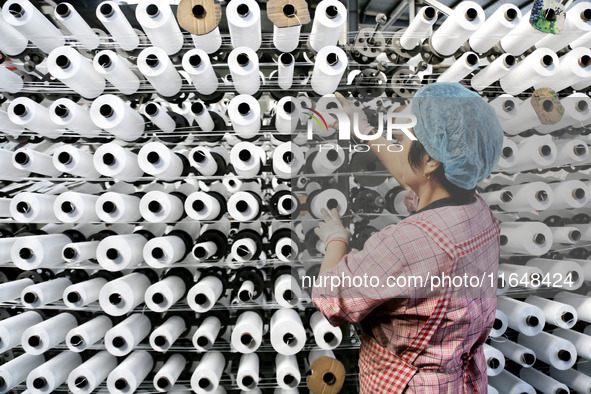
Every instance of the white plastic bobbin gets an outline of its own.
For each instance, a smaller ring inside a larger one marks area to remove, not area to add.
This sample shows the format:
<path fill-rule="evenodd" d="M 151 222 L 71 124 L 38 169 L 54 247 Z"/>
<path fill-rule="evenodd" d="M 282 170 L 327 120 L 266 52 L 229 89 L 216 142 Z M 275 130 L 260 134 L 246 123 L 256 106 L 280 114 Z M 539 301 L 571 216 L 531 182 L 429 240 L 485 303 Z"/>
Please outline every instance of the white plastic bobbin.
<path fill-rule="evenodd" d="M 342 192 L 336 189 L 326 189 L 314 195 L 314 196 L 310 202 L 310 210 L 314 217 L 318 218 L 322 218 L 321 209 L 324 208 L 328 211 L 334 208 L 337 208 L 340 216 L 343 216 L 347 210 L 348 204 L 347 199 Z"/>
<path fill-rule="evenodd" d="M 463 1 L 456 6 L 453 11 L 431 37 L 431 43 L 435 51 L 442 56 L 450 56 L 457 51 L 462 44 L 484 24 L 486 16 L 483 9 L 478 3 L 471 1 Z"/>
<path fill-rule="evenodd" d="M 106 350 L 111 354 L 118 357 L 124 356 L 130 353 L 142 340 L 148 336 L 151 330 L 151 321 L 145 314 L 135 313 L 126 318 L 125 320 L 110 329 L 105 335 L 104 341 Z"/>
<path fill-rule="evenodd" d="M 8 23 L 16 29 L 42 51 L 49 54 L 55 48 L 65 45 L 66 39 L 60 30 L 55 27 L 29 0 L 10 0 L 5 2 L 2 8 L 2 16 L 4 20 L 2 23 Z"/>
<path fill-rule="evenodd" d="M 140 43 L 140 39 L 118 5 L 118 4 L 113 1 L 104 1 L 97 6 L 96 11 L 96 16 L 111 34 L 113 38 L 124 50 L 129 51 L 136 49 Z"/>
<path fill-rule="evenodd" d="M 102 339 L 108 330 L 110 330 L 113 326 L 111 319 L 107 316 L 101 315 L 103 316 L 98 316 L 69 331 L 66 336 L 65 342 L 69 349 L 74 352 L 82 352 Z"/>
<path fill-rule="evenodd" d="M 261 31 L 261 13 L 259 4 L 254 0 L 242 0 L 235 3 L 229 4 L 226 9 L 226 14 L 231 40 L 232 47 L 236 48 L 241 47 L 248 47 L 257 52 L 261 45 L 262 40 Z"/>
<path fill-rule="evenodd" d="M 92 279 L 69 286 L 64 290 L 63 299 L 64 304 L 69 308 L 80 308 L 85 306 L 92 302 L 98 301 L 101 288 L 108 282 L 107 279 L 101 277 L 97 277 Z"/>
<path fill-rule="evenodd" d="M 176 95 L 181 90 L 182 84 L 182 80 L 181 76 L 176 70 L 174 65 L 164 50 L 157 47 L 151 47 L 143 49 L 138 56 L 137 61 L 138 68 L 150 83 L 162 96 L 169 97 Z"/>
<path fill-rule="evenodd" d="M 260 346 L 262 342 L 263 326 L 263 322 L 260 315 L 258 313 L 250 311 L 245 311 L 238 316 L 233 331 L 232 329 L 231 340 L 232 346 L 241 353 L 245 354 L 254 353 Z"/>
<path fill-rule="evenodd" d="M 190 308 L 195 311 L 200 313 L 204 313 L 210 310 L 221 296 L 223 291 L 223 284 L 219 278 L 212 275 L 208 275 L 195 284 L 187 293 L 187 302 Z"/>
<path fill-rule="evenodd" d="M 65 47 L 59 47 L 51 51 L 47 58 L 47 67 L 49 72 L 67 86 L 86 99 L 93 99 L 102 94 L 106 86 L 106 82 L 102 75 L 95 71 L 90 60 L 82 56 L 77 50 L 72 47 L 63 46 Z"/>
<path fill-rule="evenodd" d="M 277 102 L 275 118 L 275 127 L 280 134 L 289 135 L 295 132 L 298 124 L 302 115 L 297 102 L 292 96 L 285 96 Z"/>
<path fill-rule="evenodd" d="M 18 75 L 5 67 L 0 67 L 0 91 L 6 91 L 10 93 L 17 93 L 21 91 L 24 83 L 22 78 Z"/>
<path fill-rule="evenodd" d="M 77 326 L 77 320 L 71 313 L 61 313 L 55 316 L 28 328 L 22 333 L 22 345 L 24 350 L 30 354 L 42 354 L 65 340 L 66 335 L 69 331 Z"/>
<path fill-rule="evenodd" d="M 225 168 L 225 164 L 228 160 L 228 154 L 225 148 L 218 148 L 210 149 L 207 147 L 200 146 L 192 149 L 189 154 L 189 161 L 192 167 L 196 168 L 200 174 L 205 176 L 222 175 Z M 223 165 L 223 169 L 219 167 Z"/>
<path fill-rule="evenodd" d="M 563 329 L 570 329 L 577 323 L 577 313 L 575 308 L 569 305 L 537 296 L 528 296 L 525 301 L 527 303 L 538 306 L 544 313 L 547 322 Z M 556 329 L 554 332 L 556 336 Z"/>
<path fill-rule="evenodd" d="M 480 71 L 470 79 L 472 88 L 478 91 L 482 91 L 512 70 L 515 66 L 516 62 L 515 57 L 509 54 L 503 54 L 496 59 L 489 65 Z"/>
<path fill-rule="evenodd" d="M 129 150 L 115 143 L 108 143 L 98 147 L 94 154 L 93 161 L 95 169 L 102 175 L 122 180 L 135 180 L 143 175 L 143 171 L 139 166 L 137 159 L 137 155 Z"/>
<path fill-rule="evenodd" d="M 14 220 L 21 223 L 51 223 L 57 221 L 53 209 L 53 205 L 57 197 L 54 195 L 26 192 L 22 192 L 14 196 L 10 204 L 10 213 Z"/>
<path fill-rule="evenodd" d="M 35 283 L 30 279 L 24 278 L 2 283 L 0 285 L 0 302 L 11 301 L 17 299 L 21 294 L 23 289 Z M 8 251 L 10 252 L 10 248 Z"/>
<path fill-rule="evenodd" d="M 159 179 L 170 181 L 178 179 L 183 175 L 185 168 L 185 162 L 178 156 L 180 155 L 167 148 L 162 142 L 150 142 L 142 147 L 138 154 L 138 163 L 141 169 L 146 173 L 154 176 Z"/>
<path fill-rule="evenodd" d="M 305 330 L 300 317 L 294 309 L 283 308 L 276 311 L 273 315 L 270 322 L 270 337 L 273 348 L 279 353 L 283 355 L 293 355 L 302 350 L 305 344 L 306 335 Z"/>
<path fill-rule="evenodd" d="M 45 362 L 45 357 L 42 355 L 32 355 L 25 353 L 3 364 L 0 368 L 0 382 L 2 382 L 0 389 L 3 392 L 8 392 L 21 383 L 26 380 L 27 375 L 33 370 Z"/>
<path fill-rule="evenodd" d="M 148 240 L 141 234 L 124 234 L 122 235 L 116 235 L 107 237 L 100 242 L 97 248 L 97 261 L 103 269 L 113 272 L 130 268 L 143 262 L 143 249 Z"/>
<path fill-rule="evenodd" d="M 120 57 L 116 52 L 109 50 L 101 50 L 95 56 L 93 62 L 93 66 L 96 71 L 103 76 L 118 90 L 122 93 L 128 95 L 136 93 L 140 85 L 140 80 L 136 74 L 130 70 L 131 65 L 127 60 Z"/>
<path fill-rule="evenodd" d="M 152 223 L 175 222 L 179 220 L 184 215 L 184 205 L 182 199 L 177 195 L 155 190 L 147 193 L 141 198 L 139 206 L 140 213 L 145 220 Z"/>
<path fill-rule="evenodd" d="M 208 54 L 203 50 L 198 48 L 194 48 L 184 53 L 182 61 L 182 67 L 189 75 L 197 92 L 206 95 L 214 93 L 218 87 L 218 78 L 212 66 Z"/>
<path fill-rule="evenodd" d="M 432 35 L 433 31 L 433 26 L 437 20 L 437 11 L 434 7 L 426 6 L 418 10 L 416 17 L 410 22 L 409 27 L 404 30 L 404 32 L 400 38 L 400 44 L 402 48 L 411 51 L 424 39 Z"/>
<path fill-rule="evenodd" d="M 28 43 L 28 39 L 22 34 L 14 27 L 8 23 L 2 15 L 2 12 L 0 12 L 0 50 L 4 53 L 10 56 L 15 56 L 20 54 L 24 52 L 27 47 Z"/>
<path fill-rule="evenodd" d="M 49 115 L 52 121 L 59 127 L 67 129 L 84 137 L 95 138 L 100 134 L 101 130 L 92 123 L 88 109 L 78 104 L 67 98 L 60 98 L 53 102 L 49 108 Z"/>
<path fill-rule="evenodd" d="M 215 392 L 219 387 L 222 374 L 226 364 L 225 359 L 222 353 L 218 351 L 209 351 L 203 356 L 192 375 L 191 380 L 191 387 L 194 392 L 201 394 Z"/>
<path fill-rule="evenodd" d="M 18 97 L 11 101 L 7 109 L 8 116 L 11 122 L 16 125 L 27 129 L 42 136 L 49 138 L 57 138 L 61 136 L 62 132 L 58 130 L 56 125 L 52 122 L 47 108 L 26 97 Z"/>
<path fill-rule="evenodd" d="M 96 202 L 99 196 L 74 192 L 66 192 L 59 195 L 54 202 L 54 212 L 59 221 L 66 223 L 87 223 L 100 221 L 95 208 Z"/>
<path fill-rule="evenodd" d="M 222 208 L 219 200 L 208 193 L 204 192 L 195 192 L 187 196 L 184 206 L 188 216 L 193 219 L 202 221 L 213 220 L 219 216 Z"/>
<path fill-rule="evenodd" d="M 273 166 L 273 173 L 282 179 L 290 179 L 296 176 L 299 172 L 301 168 L 305 163 L 304 155 L 302 149 L 298 146 L 290 142 L 286 142 L 277 146 L 273 152 L 272 160 Z"/>
<path fill-rule="evenodd" d="M 471 73 L 479 69 L 480 63 L 479 57 L 476 53 L 472 52 L 466 52 L 459 58 L 444 72 L 438 77 L 437 82 L 460 82 L 465 78 Z"/>
<path fill-rule="evenodd" d="M 318 52 L 324 47 L 337 44 L 342 32 L 343 27 L 347 19 L 348 12 L 344 4 L 337 0 L 324 0 L 318 4 L 315 14 L 309 38 L 309 44 L 313 50 Z"/>
<path fill-rule="evenodd" d="M 39 308 L 49 303 L 59 300 L 63 295 L 63 291 L 73 283 L 67 278 L 60 277 L 55 279 L 35 284 L 24 288 L 21 294 L 21 303 L 28 308 Z"/>
<path fill-rule="evenodd" d="M 318 150 L 312 161 L 312 168 L 315 174 L 322 175 L 329 175 L 333 173 L 339 169 L 345 162 L 346 157 L 343 149 L 332 149 L 326 150 L 320 149 L 322 150 Z"/>
<path fill-rule="evenodd" d="M 53 166 L 53 158 L 48 154 L 27 148 L 21 148 L 14 151 L 12 159 L 12 165 L 18 170 L 28 171 L 52 177 L 58 177 L 62 172 Z"/>
<path fill-rule="evenodd" d="M 165 133 L 169 134 L 174 133 L 176 128 L 176 124 L 175 120 L 171 117 L 161 105 L 155 102 L 150 102 L 144 106 L 144 115 L 161 130 Z"/>
<path fill-rule="evenodd" d="M 170 316 L 163 324 L 158 327 L 150 334 L 149 341 L 151 347 L 158 352 L 167 352 L 174 343 L 187 328 L 185 321 L 180 316 Z"/>
<path fill-rule="evenodd" d="M 154 377 L 153 382 L 155 388 L 160 392 L 176 392 L 173 388 L 177 380 L 184 369 L 187 361 L 183 355 L 177 353 L 170 356 Z"/>
<path fill-rule="evenodd" d="M 144 132 L 145 126 L 144 118 L 119 97 L 111 94 L 107 94 L 99 97 L 93 101 L 90 109 L 90 113 L 92 121 L 96 126 L 101 128 L 124 141 L 134 141 L 140 138 Z"/>
<path fill-rule="evenodd" d="M 260 130 L 261 125 L 260 114 L 260 106 L 256 98 L 249 95 L 242 94 L 234 97 L 230 102 L 228 106 L 228 115 L 232 123 L 232 126 L 237 135 L 241 138 L 249 139 L 255 137 Z"/>
<path fill-rule="evenodd" d="M 68 388 L 72 393 L 89 394 L 105 380 L 110 372 L 117 366 L 117 361 L 115 357 L 111 355 L 106 351 L 100 351 L 70 373 L 67 380 Z"/>
<path fill-rule="evenodd" d="M 252 95 L 257 93 L 260 87 L 259 66 L 258 57 L 256 52 L 250 48 L 244 46 L 233 49 L 230 53 L 227 61 L 232 77 L 232 81 L 237 92 L 240 94 Z"/>
<path fill-rule="evenodd" d="M 552 189 L 553 198 L 551 209 L 556 209 L 581 208 L 588 204 L 589 198 L 587 187 L 582 181 L 576 180 L 572 180 L 568 181 L 565 181 L 548 184 Z"/>
<path fill-rule="evenodd" d="M 273 292 L 275 300 L 281 307 L 286 308 L 291 308 L 297 305 L 302 295 L 301 289 L 296 279 L 293 275 L 289 274 L 283 274 L 277 278 L 274 284 Z"/>
<path fill-rule="evenodd" d="M 128 313 L 144 301 L 144 295 L 151 283 L 146 275 L 139 273 L 132 273 L 111 281 L 102 287 L 99 296 L 99 302 L 102 310 L 109 315 L 114 316 L 121 316 Z"/>
<path fill-rule="evenodd" d="M 161 48 L 165 51 L 167 55 L 174 55 L 182 49 L 183 43 L 183 35 L 177 23 L 176 18 L 171 9 L 170 5 L 166 3 L 158 2 L 157 3 L 152 0 L 142 0 L 137 4 L 135 15 L 142 28 L 154 46 Z"/>
<path fill-rule="evenodd" d="M 312 88 L 317 94 L 322 95 L 331 94 L 335 92 L 347 68 L 348 62 L 347 55 L 344 50 L 336 46 L 328 46 L 321 49 L 317 54 L 310 82 Z"/>
<path fill-rule="evenodd" d="M 98 197 L 96 204 L 96 213 L 101 220 L 110 223 L 127 223 L 137 221 L 141 219 L 141 214 L 139 208 L 140 198 L 136 196 L 112 192 L 107 192 Z"/>
<path fill-rule="evenodd" d="M 257 251 L 257 245 L 254 239 L 247 237 L 245 237 L 240 239 L 236 239 L 232 244 L 231 248 L 230 253 L 233 259 L 239 262 L 246 262 L 251 260 Z M 253 283 L 249 281 L 244 281 L 243 286 L 248 283 Z M 250 292 L 253 289 L 249 289 Z"/>
<path fill-rule="evenodd" d="M 556 73 L 553 75 L 551 79 L 546 79 L 548 83 L 538 82 L 533 88 L 550 88 L 557 92 L 559 92 L 571 86 L 587 80 L 591 79 L 591 49 L 587 48 L 575 48 L 559 58 L 560 62 L 558 65 Z M 591 7 L 589 11 L 591 14 Z"/>
<path fill-rule="evenodd" d="M 185 256 L 188 251 L 184 240 L 180 236 L 174 235 L 168 235 L 163 237 L 156 237 L 148 241 L 145 246 L 143 252 L 143 257 L 147 264 L 155 268 L 165 268 L 181 260 Z"/>
<path fill-rule="evenodd" d="M 240 359 L 237 375 L 236 377 L 238 386 L 243 390 L 247 391 L 251 391 L 256 389 L 259 382 L 259 358 L 256 353 L 251 353 L 249 354 L 243 354 Z"/>
<path fill-rule="evenodd" d="M 83 47 L 89 50 L 95 50 L 100 44 L 100 40 L 98 36 L 79 13 L 76 10 L 74 6 L 68 3 L 59 3 L 54 11 L 55 18 L 67 28 L 77 41 L 81 43 Z"/>
<path fill-rule="evenodd" d="M 214 131 L 215 127 L 215 123 L 212 117 L 205 104 L 200 101 L 195 101 L 191 106 L 191 113 L 194 119 L 197 123 L 202 132 L 207 133 Z"/>
<path fill-rule="evenodd" d="M 333 327 L 323 315 L 317 311 L 310 317 L 310 325 L 313 331 L 316 344 L 323 349 L 331 350 L 338 347 L 342 340 L 342 331 L 337 327 Z"/>
<path fill-rule="evenodd" d="M 275 363 L 276 365 L 276 377 L 278 386 L 284 390 L 292 390 L 297 388 L 301 380 L 301 375 L 298 364 L 297 359 L 294 355 L 289 355 L 277 354 Z"/>
<path fill-rule="evenodd" d="M 192 342 L 194 346 L 198 352 L 204 352 L 210 350 L 214 345 L 215 341 L 220 333 L 222 329 L 222 324 L 220 320 L 217 316 L 208 316 L 201 322 L 194 333 L 192 338 Z"/>
<path fill-rule="evenodd" d="M 229 174 L 229 175 L 224 176 L 222 180 L 222 184 L 226 187 L 228 194 L 233 194 L 240 191 L 243 185 L 243 182 L 237 177 L 233 175 Z"/>
<path fill-rule="evenodd" d="M 63 145 L 55 150 L 52 156 L 53 165 L 58 171 L 88 179 L 94 179 L 99 178 L 101 174 L 95 169 L 93 161 L 93 155 L 90 153 L 77 148 L 71 145 Z"/>
<path fill-rule="evenodd" d="M 483 25 L 475 33 L 470 36 L 469 41 L 470 46 L 476 53 L 484 53 L 488 51 L 504 36 L 515 28 L 520 22 L 522 18 L 522 14 L 519 8 L 513 4 L 502 4 L 491 16 L 487 18 Z M 410 50 L 411 48 L 405 48 Z"/>
<path fill-rule="evenodd" d="M 8 114 L 2 110 L 0 110 L 0 121 L 2 125 L 2 129 L 0 131 L 5 134 L 12 136 L 16 138 L 20 136 L 25 130 L 24 126 L 13 123 L 10 119 Z M 9 152 L 8 150 L 5 152 Z"/>
<path fill-rule="evenodd" d="M 287 90 L 291 88 L 293 83 L 293 77 L 295 65 L 295 59 L 291 53 L 282 53 L 279 57 L 278 61 L 277 82 L 280 88 Z M 277 29 L 276 27 L 273 28 Z"/>
<path fill-rule="evenodd" d="M 30 372 L 26 381 L 28 391 L 36 394 L 51 393 L 63 383 L 67 381 L 68 374 L 82 363 L 82 359 L 79 354 L 68 351 L 64 351 Z"/>
<path fill-rule="evenodd" d="M 549 78 L 557 73 L 559 62 L 559 58 L 555 52 L 546 48 L 540 48 L 529 55 L 507 74 L 500 79 L 500 85 L 504 92 L 514 95 L 517 95 L 541 81 Z"/>
<path fill-rule="evenodd" d="M 12 260 L 15 266 L 23 270 L 33 270 L 39 268 L 58 266 L 63 263 L 62 255 L 61 251 L 64 245 L 72 241 L 68 236 L 61 234 L 47 234 L 35 236 L 18 238 L 11 248 L 11 252 Z"/>
<path fill-rule="evenodd" d="M 154 312 L 163 312 L 167 310 L 183 297 L 187 288 L 184 280 L 178 276 L 172 275 L 150 286 L 146 291 L 144 299 L 147 307 Z"/>
<path fill-rule="evenodd" d="M 150 372 L 154 366 L 154 361 L 152 357 L 147 351 L 141 350 L 136 350 L 131 354 L 117 367 L 110 373 L 107 379 L 107 386 L 109 393 L 120 394 L 126 394 L 134 392 L 137 388 Z"/>
<path fill-rule="evenodd" d="M 22 334 L 23 331 L 30 327 L 43 322 L 43 319 L 39 313 L 35 311 L 26 311 L 14 316 L 4 319 L 0 323 L 0 337 L 3 339 L 0 343 L 0 351 L 5 352 L 21 344 Z"/>
<path fill-rule="evenodd" d="M 298 254 L 298 246 L 295 241 L 288 237 L 284 237 L 279 239 L 275 246 L 274 250 L 277 257 L 280 261 L 287 262 L 292 262 Z"/>
<path fill-rule="evenodd" d="M 298 46 L 300 41 L 300 34 L 302 25 L 298 23 L 298 25 L 286 27 L 279 27 L 276 25 L 273 26 L 273 43 L 276 48 L 281 52 L 291 52 L 295 50 Z M 295 16 L 295 12 L 288 9 L 286 13 L 285 7 L 289 4 L 285 4 L 283 12 L 285 16 L 291 17 Z M 292 3 L 288 5 L 293 6 Z"/>
<path fill-rule="evenodd" d="M 230 160 L 237 175 L 242 177 L 253 178 L 260 172 L 262 162 L 264 159 L 264 151 L 262 151 L 253 143 L 244 141 L 236 143 L 230 152 Z"/>
<path fill-rule="evenodd" d="M 259 216 L 261 207 L 261 201 L 259 196 L 255 193 L 245 191 L 247 192 L 238 192 L 230 196 L 227 203 L 228 211 L 229 215 L 234 219 L 240 222 L 254 220 Z"/>
<path fill-rule="evenodd" d="M 198 35 L 191 34 L 191 39 L 195 47 L 204 50 L 208 54 L 214 54 L 220 48 L 222 43 L 222 39 L 219 27 L 217 27 L 209 33 Z"/>
<path fill-rule="evenodd" d="M 65 245 L 62 250 L 62 258 L 68 263 L 79 263 L 89 259 L 96 259 L 96 248 L 98 247 L 99 241 L 89 241 L 87 242 L 82 242 L 70 243 Z"/>

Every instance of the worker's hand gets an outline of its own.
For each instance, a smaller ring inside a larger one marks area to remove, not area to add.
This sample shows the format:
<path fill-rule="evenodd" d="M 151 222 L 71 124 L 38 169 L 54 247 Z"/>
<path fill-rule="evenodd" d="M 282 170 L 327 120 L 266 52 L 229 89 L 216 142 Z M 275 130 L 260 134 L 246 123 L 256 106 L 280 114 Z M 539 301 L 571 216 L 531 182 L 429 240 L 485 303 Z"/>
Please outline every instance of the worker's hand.
<path fill-rule="evenodd" d="M 350 131 L 351 135 L 355 136 L 353 127 L 355 120 L 354 113 L 358 112 L 357 118 L 358 130 L 361 135 L 369 135 L 374 133 L 374 127 L 369 124 L 367 116 L 360 105 L 359 107 L 354 104 L 354 101 L 346 98 L 339 92 L 335 92 L 335 96 L 339 101 L 342 107 L 344 112 L 349 116 L 351 128 Z M 338 128 L 338 121 L 329 126 L 334 128 Z"/>
<path fill-rule="evenodd" d="M 314 231 L 319 237 L 321 241 L 326 244 L 335 239 L 340 239 L 348 245 L 351 235 L 350 231 L 343 225 L 337 209 L 333 208 L 330 214 L 326 209 L 322 208 L 321 213 L 324 219 Z"/>

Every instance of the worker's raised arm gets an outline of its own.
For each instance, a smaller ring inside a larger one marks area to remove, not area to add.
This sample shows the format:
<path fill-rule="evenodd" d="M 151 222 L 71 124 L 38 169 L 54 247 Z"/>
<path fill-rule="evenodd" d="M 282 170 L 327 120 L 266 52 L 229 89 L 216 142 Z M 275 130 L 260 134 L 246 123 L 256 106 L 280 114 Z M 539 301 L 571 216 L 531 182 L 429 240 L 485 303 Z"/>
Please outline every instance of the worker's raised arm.
<path fill-rule="evenodd" d="M 383 137 L 380 137 L 374 140 L 367 141 L 367 144 L 375 154 L 387 170 L 398 182 L 402 186 L 407 189 L 409 189 L 402 178 L 401 166 L 399 165 L 400 149 L 394 149 L 388 150 L 387 147 L 395 144 Z M 375 126 L 369 124 L 367 117 L 361 109 L 355 107 L 352 102 L 336 91 L 335 95 L 341 104 L 344 110 L 352 120 L 354 112 L 359 112 L 358 122 L 359 122 L 358 128 L 360 133 L 365 135 L 372 134 Z M 352 129 L 351 134 L 353 135 Z"/>
<path fill-rule="evenodd" d="M 388 172 L 397 180 L 400 185 L 406 189 L 408 189 L 402 178 L 401 166 L 399 164 L 399 150 L 393 149 L 390 151 L 387 147 L 395 144 L 383 137 L 379 137 L 377 140 L 367 141 L 367 144 L 375 154 L 376 156 L 382 163 Z"/>

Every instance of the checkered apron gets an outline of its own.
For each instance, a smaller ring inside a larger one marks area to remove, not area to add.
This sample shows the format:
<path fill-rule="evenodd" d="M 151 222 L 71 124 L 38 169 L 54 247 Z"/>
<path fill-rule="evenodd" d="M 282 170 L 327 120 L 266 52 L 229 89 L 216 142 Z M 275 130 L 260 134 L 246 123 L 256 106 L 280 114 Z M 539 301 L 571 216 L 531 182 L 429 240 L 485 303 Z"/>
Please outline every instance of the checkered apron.
<path fill-rule="evenodd" d="M 412 378 L 421 369 L 413 365 L 414 361 L 426 347 L 445 315 L 451 298 L 452 290 L 451 286 L 442 287 L 442 292 L 433 312 L 411 344 L 402 354 L 398 355 L 384 348 L 371 336 L 363 331 L 359 360 L 360 372 L 359 376 L 361 393 L 402 393 Z M 461 257 L 469 254 L 488 242 L 497 239 L 500 233 L 500 221 L 493 216 L 490 211 L 494 226 L 462 243 L 455 244 L 441 231 L 432 224 L 424 220 L 409 221 L 420 228 L 451 257 L 452 261 L 449 271 L 449 276 L 453 277 L 455 273 L 456 261 Z M 468 370 L 475 354 L 481 347 L 482 343 L 476 343 L 468 357 L 463 359 L 464 377 L 464 393 L 477 392 L 476 387 L 470 380 L 471 390 L 468 389 Z"/>

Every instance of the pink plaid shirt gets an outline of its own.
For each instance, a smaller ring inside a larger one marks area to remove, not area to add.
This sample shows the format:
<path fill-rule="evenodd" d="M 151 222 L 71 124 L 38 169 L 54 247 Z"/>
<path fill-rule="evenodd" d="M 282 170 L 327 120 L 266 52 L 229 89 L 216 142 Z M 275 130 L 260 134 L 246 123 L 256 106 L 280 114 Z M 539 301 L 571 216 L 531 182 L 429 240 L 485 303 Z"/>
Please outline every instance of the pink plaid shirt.
<path fill-rule="evenodd" d="M 402 354 L 413 342 L 433 312 L 441 294 L 441 286 L 431 289 L 430 285 L 401 287 L 385 285 L 388 277 L 421 277 L 426 279 L 448 273 L 452 259 L 416 222 L 429 223 L 454 244 L 466 244 L 488 230 L 489 237 L 486 243 L 479 243 L 456 260 L 454 276 L 479 277 L 480 286 L 453 287 L 446 313 L 425 346 L 411 365 L 419 369 L 404 388 L 404 393 L 459 393 L 468 390 L 467 382 L 472 382 L 472 388 L 481 393 L 486 392 L 487 383 L 486 366 L 482 347 L 473 345 L 483 343 L 491 330 L 496 310 L 496 280 L 499 258 L 498 231 L 490 231 L 498 223 L 484 201 L 479 196 L 476 201 L 468 205 L 439 207 L 415 214 L 372 235 L 366 242 L 363 249 L 351 251 L 334 267 L 323 272 L 318 278 L 329 277 L 327 285 L 313 288 L 312 299 L 317 309 L 322 312 L 334 327 L 346 322 L 362 323 L 365 342 L 373 336 L 379 346 L 362 345 L 360 353 L 360 368 L 363 376 L 364 369 L 385 369 L 379 356 L 382 351 L 385 358 Z M 330 286 L 330 276 L 364 277 L 364 274 L 381 278 L 379 286 Z M 369 385 L 360 378 L 362 388 L 369 392 Z M 389 392 L 403 392 L 393 389 Z"/>

